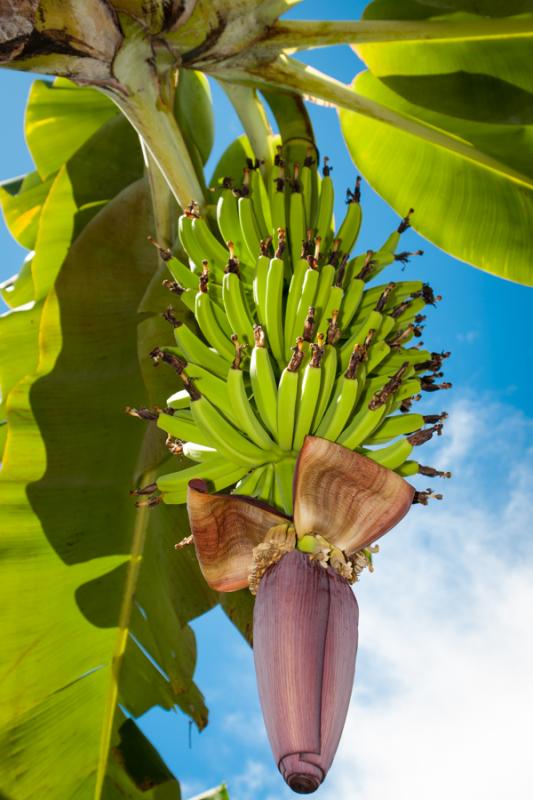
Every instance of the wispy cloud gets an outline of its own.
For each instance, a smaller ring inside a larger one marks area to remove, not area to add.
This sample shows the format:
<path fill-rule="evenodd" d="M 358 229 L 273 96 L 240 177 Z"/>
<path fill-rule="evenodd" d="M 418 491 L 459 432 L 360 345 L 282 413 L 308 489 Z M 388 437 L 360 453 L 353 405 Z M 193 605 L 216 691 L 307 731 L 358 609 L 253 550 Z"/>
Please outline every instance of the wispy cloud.
<path fill-rule="evenodd" d="M 479 330 L 470 330 L 463 333 L 457 333 L 457 340 L 462 343 L 471 344 L 479 338 L 480 334 Z"/>

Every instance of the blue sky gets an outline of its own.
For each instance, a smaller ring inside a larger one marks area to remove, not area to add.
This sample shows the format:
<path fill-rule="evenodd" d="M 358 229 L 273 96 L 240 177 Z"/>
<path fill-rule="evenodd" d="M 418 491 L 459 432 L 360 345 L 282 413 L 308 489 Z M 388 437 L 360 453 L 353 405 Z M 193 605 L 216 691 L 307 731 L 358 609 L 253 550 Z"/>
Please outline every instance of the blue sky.
<path fill-rule="evenodd" d="M 431 396 L 424 406 L 451 411 L 444 437 L 424 449 L 424 462 L 454 471 L 454 479 L 441 486 L 446 499 L 427 508 L 417 508 L 383 543 L 374 575 L 365 574 L 357 588 L 361 617 L 356 684 L 345 733 L 332 771 L 316 799 L 399 800 L 482 797 L 486 800 L 528 796 L 533 779 L 528 743 L 529 715 L 533 706 L 533 539 L 529 538 L 531 487 L 533 480 L 533 427 L 531 291 L 458 263 L 409 230 L 403 240 L 406 249 L 424 248 L 425 257 L 412 260 L 404 275 L 429 281 L 444 299 L 430 314 L 424 340 L 428 348 L 452 350 L 453 356 L 445 365 L 454 390 Z M 141 723 L 183 783 L 185 797 L 227 780 L 233 800 L 267 800 L 290 797 L 272 763 L 257 701 L 251 651 L 217 609 L 194 623 L 199 645 L 197 680 L 210 706 L 211 724 L 200 736 L 193 730 L 190 750 L 188 720 L 180 713 L 150 712 Z M 31 76 L 0 71 L 0 87 L 4 108 L 0 153 L 0 180 L 28 171 L 32 166 L 22 136 L 24 106 Z M 339 199 L 356 174 L 339 133 L 334 111 L 311 106 L 319 147 L 332 160 Z M 363 189 L 364 225 L 358 251 L 379 245 L 399 220 L 366 184 Z M 315 53 L 308 61 L 348 82 L 361 67 L 348 49 L 332 57 L 327 50 Z M 220 123 L 212 163 L 241 129 L 221 92 L 214 88 L 215 110 Z M 0 226 L 0 279 L 19 270 L 24 253 Z M 329 18 L 358 16 L 364 3 L 328 2 Z M 325 17 L 322 4 L 308 0 L 292 16 Z"/>

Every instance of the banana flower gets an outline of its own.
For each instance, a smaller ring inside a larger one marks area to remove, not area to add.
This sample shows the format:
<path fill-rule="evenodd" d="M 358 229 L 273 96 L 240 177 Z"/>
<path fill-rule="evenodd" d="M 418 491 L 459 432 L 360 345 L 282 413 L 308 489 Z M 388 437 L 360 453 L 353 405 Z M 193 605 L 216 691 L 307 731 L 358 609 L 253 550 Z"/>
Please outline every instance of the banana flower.
<path fill-rule="evenodd" d="M 319 787 L 329 770 L 342 733 L 354 679 L 358 631 L 358 605 L 350 586 L 363 551 L 400 521 L 411 506 L 416 492 L 403 478 L 363 456 L 322 438 L 307 436 L 298 458 L 293 486 L 294 516 L 291 520 L 257 500 L 236 495 L 210 494 L 204 481 L 194 480 L 189 484 L 187 504 L 194 544 L 203 575 L 213 589 L 230 592 L 249 586 L 257 595 L 254 611 L 254 658 L 261 706 L 274 758 L 285 781 L 297 793 L 311 793 Z"/>

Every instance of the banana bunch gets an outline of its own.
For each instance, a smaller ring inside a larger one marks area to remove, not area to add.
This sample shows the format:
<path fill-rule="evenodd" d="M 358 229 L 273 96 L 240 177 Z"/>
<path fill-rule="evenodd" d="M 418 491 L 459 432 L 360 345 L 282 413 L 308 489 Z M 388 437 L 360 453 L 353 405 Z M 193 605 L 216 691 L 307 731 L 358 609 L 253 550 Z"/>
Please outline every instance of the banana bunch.
<path fill-rule="evenodd" d="M 292 514 L 292 485 L 296 459 L 307 434 L 325 438 L 364 455 L 402 475 L 450 476 L 420 464 L 413 451 L 440 431 L 446 414 L 424 415 L 410 410 L 422 392 L 450 388 L 450 383 L 440 382 L 442 363 L 450 354 L 430 352 L 413 343 L 421 334 L 425 308 L 440 299 L 423 281 L 376 282 L 384 267 L 422 253 L 398 252 L 401 234 L 409 227 L 411 211 L 378 250 L 351 256 L 361 227 L 360 178 L 347 194 L 346 214 L 337 228 L 333 218 L 334 190 L 327 158 L 321 176 L 311 154 L 300 164 L 287 165 L 278 153 L 274 178 L 265 182 L 260 164 L 248 161 L 238 186 L 232 178 L 224 178 L 216 211 L 216 227 L 193 204 L 179 216 L 179 239 L 189 263 L 160 248 L 171 275 L 164 283 L 194 315 L 196 326 L 180 323 L 170 306 L 163 314 L 174 329 L 175 347 L 156 348 L 151 354 L 155 364 L 166 363 L 176 371 L 182 388 L 168 399 L 164 408 L 127 410 L 133 415 L 154 421 L 167 434 L 169 451 L 185 460 L 182 469 L 160 477 L 155 484 L 134 490 L 143 505 L 185 502 L 188 483 L 197 477 L 210 482 L 215 491 L 224 489 L 263 500 L 288 515 Z M 426 504 L 431 490 L 416 494 L 416 501 Z"/>

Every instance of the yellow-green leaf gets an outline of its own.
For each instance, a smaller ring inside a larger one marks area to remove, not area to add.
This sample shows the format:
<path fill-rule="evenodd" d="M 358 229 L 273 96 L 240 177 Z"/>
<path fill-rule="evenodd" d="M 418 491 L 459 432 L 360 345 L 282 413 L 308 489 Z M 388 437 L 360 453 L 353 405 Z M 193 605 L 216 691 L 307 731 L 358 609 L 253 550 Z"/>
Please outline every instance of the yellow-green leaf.
<path fill-rule="evenodd" d="M 407 121 L 421 122 L 425 127 L 397 127 L 361 114 L 342 110 L 340 114 L 342 129 L 353 160 L 370 184 L 403 216 L 411 206 L 416 209 L 412 224 L 417 231 L 454 256 L 502 277 L 531 285 L 533 281 L 531 254 L 533 243 L 533 164 L 530 157 L 533 141 L 532 129 L 528 126 L 467 120 L 434 111 L 424 106 L 411 103 L 369 73 L 364 73 L 355 78 L 354 87 L 357 94 L 401 115 Z M 445 137 L 434 137 L 431 132 L 444 133 Z"/>

